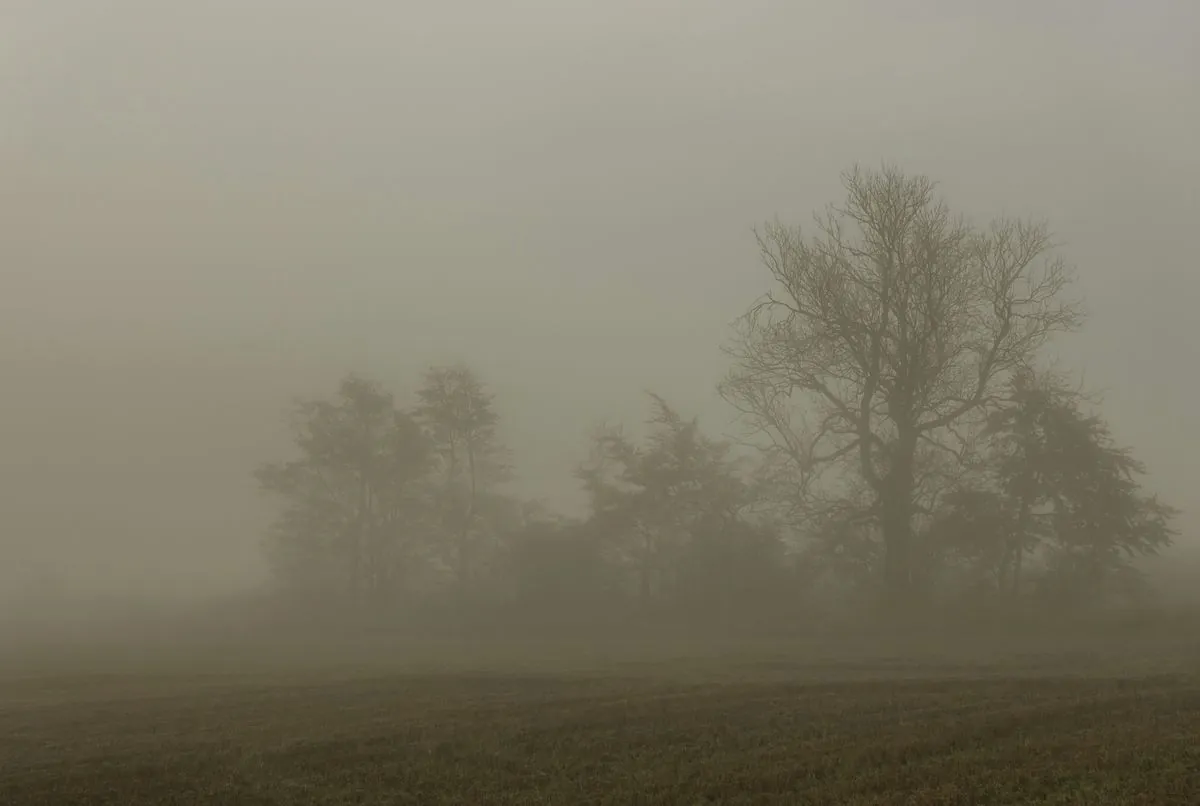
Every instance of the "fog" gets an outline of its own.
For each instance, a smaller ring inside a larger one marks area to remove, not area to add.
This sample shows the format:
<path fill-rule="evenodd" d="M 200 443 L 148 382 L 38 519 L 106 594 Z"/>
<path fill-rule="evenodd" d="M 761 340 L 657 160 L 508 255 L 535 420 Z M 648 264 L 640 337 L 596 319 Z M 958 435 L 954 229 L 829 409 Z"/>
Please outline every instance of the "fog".
<path fill-rule="evenodd" d="M 981 219 L 1003 213 L 1047 217 L 1077 272 L 1091 317 L 1085 329 L 1054 348 L 1105 397 L 1104 415 L 1150 469 L 1153 488 L 1184 511 L 1170 568 L 1197 549 L 1193 489 L 1200 447 L 1195 418 L 1200 245 L 1193 233 L 1200 211 L 1198 6 L 1166 0 L 985 3 L 865 0 L 819 3 L 617 0 L 603 3 L 233 0 L 185 3 L 9 0 L 0 16 L 0 359 L 5 387 L 0 425 L 0 581 L 22 590 L 193 596 L 253 589 L 266 575 L 258 541 L 274 510 L 257 493 L 250 470 L 288 453 L 284 413 L 293 397 L 326 394 L 347 371 L 368 372 L 403 397 L 428 363 L 467 361 L 493 388 L 523 492 L 574 513 L 584 505 L 573 471 L 597 423 L 644 420 L 647 387 L 696 414 L 714 435 L 733 430 L 733 414 L 714 391 L 729 362 L 720 350 L 733 320 L 768 286 L 750 230 L 775 216 L 807 224 L 811 212 L 840 197 L 839 173 L 850 165 L 889 162 L 935 178 L 955 207 Z"/>

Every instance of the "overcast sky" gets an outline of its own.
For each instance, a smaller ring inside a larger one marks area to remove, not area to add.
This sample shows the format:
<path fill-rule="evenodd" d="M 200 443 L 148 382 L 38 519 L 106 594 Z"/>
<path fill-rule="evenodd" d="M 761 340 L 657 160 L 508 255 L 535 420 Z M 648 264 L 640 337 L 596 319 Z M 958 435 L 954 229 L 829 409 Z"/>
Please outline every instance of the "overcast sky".
<path fill-rule="evenodd" d="M 981 220 L 999 212 L 1048 217 L 1077 271 L 1093 318 L 1061 352 L 1101 390 L 1116 434 L 1150 464 L 1158 488 L 1186 510 L 1200 466 L 1197 431 L 1200 180 L 1200 3 L 1177 1 L 774 0 L 344 0 L 6 0 L 0 13 L 0 354 L 2 372 L 0 531 L 13 556 L 57 564 L 66 576 L 176 589 L 238 583 L 259 573 L 256 538 L 264 516 L 248 470 L 287 448 L 279 415 L 293 395 L 325 392 L 348 369 L 371 373 L 404 395 L 425 363 L 463 359 L 477 367 L 495 388 L 526 490 L 567 506 L 575 500 L 571 469 L 595 423 L 643 418 L 645 387 L 661 392 L 720 433 L 731 419 L 714 394 L 729 322 L 768 287 L 749 230 L 775 214 L 798 222 L 840 195 L 839 173 L 852 164 L 888 161 L 939 180 L 950 203 Z"/>

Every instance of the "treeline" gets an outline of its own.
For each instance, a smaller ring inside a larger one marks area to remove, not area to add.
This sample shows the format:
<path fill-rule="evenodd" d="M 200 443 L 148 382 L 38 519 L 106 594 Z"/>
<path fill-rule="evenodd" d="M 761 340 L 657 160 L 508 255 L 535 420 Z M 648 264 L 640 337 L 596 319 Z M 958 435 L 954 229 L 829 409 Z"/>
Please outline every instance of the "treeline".
<path fill-rule="evenodd" d="M 1051 255 L 1048 229 L 1037 222 L 1001 220 L 981 229 L 950 213 L 930 180 L 887 169 L 845 173 L 846 200 L 818 217 L 815 235 L 774 223 L 758 239 L 772 287 L 746 314 L 727 349 L 732 366 L 720 392 L 743 415 L 748 451 L 709 436 L 668 402 L 652 395 L 647 434 L 636 440 L 611 427 L 598 433 L 575 471 L 589 502 L 585 517 L 569 518 L 505 492 L 513 471 L 491 394 L 475 370 L 461 366 L 430 368 L 415 399 L 401 403 L 373 381 L 348 375 L 332 398 L 301 403 L 295 411 L 296 458 L 260 468 L 257 481 L 284 505 L 266 544 L 280 585 L 308 599 L 399 611 L 434 602 L 468 609 L 512 609 L 564 617 L 585 612 L 674 612 L 704 619 L 797 614 L 821 601 L 869 603 L 899 614 L 915 607 L 976 607 L 995 612 L 1035 608 L 1076 609 L 1149 594 L 1134 561 L 1171 545 L 1175 511 L 1141 488 L 1142 465 L 1112 437 L 1089 396 L 1038 362 L 1051 337 L 1082 324 L 1064 261 Z"/>
<path fill-rule="evenodd" d="M 380 385 L 355 375 L 343 379 L 334 398 L 299 403 L 294 421 L 298 458 L 261 467 L 257 475 L 262 488 L 279 496 L 285 505 L 267 543 L 277 578 L 294 591 L 377 606 L 397 606 L 423 599 L 474 606 L 523 605 L 531 608 L 602 608 L 624 600 L 655 608 L 684 603 L 689 608 L 741 608 L 787 593 L 793 582 L 781 526 L 766 514 L 755 483 L 725 443 L 708 438 L 661 399 L 654 397 L 650 434 L 639 444 L 614 428 L 596 433 L 591 454 L 575 469 L 589 499 L 589 517 L 575 520 L 504 492 L 511 475 L 507 449 L 499 442 L 493 397 L 473 370 L 457 366 L 430 368 L 414 403 L 403 408 Z"/>

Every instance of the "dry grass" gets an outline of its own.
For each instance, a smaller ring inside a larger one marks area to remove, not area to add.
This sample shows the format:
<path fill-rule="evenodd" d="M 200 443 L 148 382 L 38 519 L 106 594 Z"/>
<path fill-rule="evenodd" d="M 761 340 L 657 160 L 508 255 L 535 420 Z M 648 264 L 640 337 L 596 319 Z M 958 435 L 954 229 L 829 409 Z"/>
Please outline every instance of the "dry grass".
<path fill-rule="evenodd" d="M 492 673 L 468 673 L 465 653 L 453 673 L 435 674 L 373 660 L 283 674 L 278 668 L 238 674 L 216 662 L 238 656 L 205 654 L 213 675 L 183 674 L 158 659 L 156 672 L 104 674 L 94 661 L 88 674 L 39 674 L 0 681 L 0 804 L 96 804 L 613 804 L 1149 804 L 1200 803 L 1200 674 L 1157 673 L 1098 662 L 1098 656 L 993 659 L 867 658 L 800 661 L 794 656 L 666 660 L 667 652 L 646 665 L 575 661 L 537 659 L 525 649 L 522 667 L 491 660 Z M 559 670 L 535 675 L 530 666 Z"/>

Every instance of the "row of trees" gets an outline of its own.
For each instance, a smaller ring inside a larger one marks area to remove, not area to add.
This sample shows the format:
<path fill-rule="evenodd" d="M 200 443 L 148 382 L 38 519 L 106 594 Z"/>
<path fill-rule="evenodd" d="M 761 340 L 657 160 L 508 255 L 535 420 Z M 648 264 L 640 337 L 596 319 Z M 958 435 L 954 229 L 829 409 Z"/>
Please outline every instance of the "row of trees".
<path fill-rule="evenodd" d="M 399 409 L 392 395 L 370 380 L 351 375 L 343 380 L 333 400 L 304 401 L 297 405 L 293 422 L 298 458 L 263 466 L 256 473 L 261 488 L 282 498 L 285 506 L 267 543 L 276 573 L 291 586 L 341 591 L 356 601 L 377 602 L 405 591 L 419 567 L 435 563 L 444 566 L 464 592 L 471 584 L 481 551 L 516 514 L 510 501 L 494 494 L 493 487 L 508 477 L 507 453 L 496 437 L 497 419 L 490 396 L 474 373 L 463 367 L 439 367 L 427 371 L 416 408 Z"/>
<path fill-rule="evenodd" d="M 454 590 L 457 597 L 551 605 L 618 600 L 715 612 L 768 607 L 834 587 L 884 599 L 890 608 L 968 595 L 1004 607 L 1021 600 L 1089 603 L 1140 591 L 1134 560 L 1171 544 L 1175 511 L 1141 490 L 1142 466 L 1116 442 L 1084 393 L 1037 364 L 1041 350 L 1055 335 L 1080 326 L 1082 311 L 1067 295 L 1071 278 L 1043 224 L 1003 220 L 981 229 L 950 213 L 930 180 L 887 168 L 845 174 L 846 201 L 817 217 L 815 236 L 776 222 L 759 235 L 759 245 L 774 288 L 749 309 L 728 349 L 732 366 L 720 392 L 741 414 L 747 431 L 739 445 L 710 438 L 663 399 L 654 396 L 646 438 L 636 441 L 619 429 L 601 429 L 577 473 L 590 502 L 586 518 L 571 520 L 503 493 L 511 472 L 491 396 L 476 373 L 465 367 L 432 368 L 409 409 L 369 380 L 348 376 L 332 400 L 302 403 L 296 410 L 297 459 L 260 469 L 259 484 L 285 503 L 268 545 L 281 582 L 363 602 L 381 602 Z"/>

